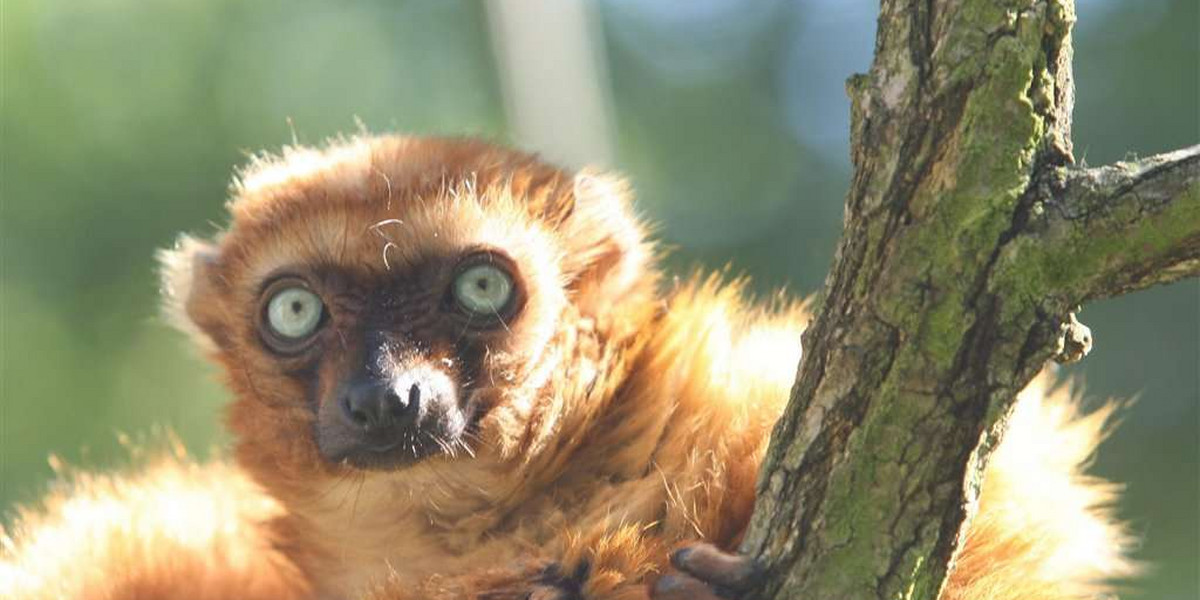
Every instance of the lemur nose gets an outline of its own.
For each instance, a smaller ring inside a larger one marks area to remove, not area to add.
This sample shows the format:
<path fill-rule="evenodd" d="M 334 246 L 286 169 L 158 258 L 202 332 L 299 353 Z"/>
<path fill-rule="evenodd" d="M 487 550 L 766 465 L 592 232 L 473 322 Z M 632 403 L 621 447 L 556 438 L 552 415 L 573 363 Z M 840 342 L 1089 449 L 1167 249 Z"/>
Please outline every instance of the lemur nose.
<path fill-rule="evenodd" d="M 341 396 L 341 407 L 344 415 L 350 423 L 367 430 L 374 430 L 386 428 L 405 420 L 418 411 L 421 398 L 420 386 L 415 382 L 407 389 L 398 390 L 392 381 L 366 380 L 351 383 L 345 387 Z"/>

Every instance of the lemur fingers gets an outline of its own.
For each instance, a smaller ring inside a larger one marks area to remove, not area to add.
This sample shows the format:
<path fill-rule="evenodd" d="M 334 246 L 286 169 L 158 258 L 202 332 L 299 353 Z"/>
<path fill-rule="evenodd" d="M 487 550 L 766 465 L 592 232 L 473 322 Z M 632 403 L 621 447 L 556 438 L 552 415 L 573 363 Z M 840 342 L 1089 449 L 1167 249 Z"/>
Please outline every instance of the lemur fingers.
<path fill-rule="evenodd" d="M 760 568 L 752 559 L 732 553 L 727 553 L 708 543 L 696 543 L 677 550 L 671 555 L 671 563 L 680 572 L 661 577 L 653 588 L 652 594 L 655 600 L 670 600 L 688 598 L 711 600 L 736 598 L 756 583 L 760 575 Z"/>

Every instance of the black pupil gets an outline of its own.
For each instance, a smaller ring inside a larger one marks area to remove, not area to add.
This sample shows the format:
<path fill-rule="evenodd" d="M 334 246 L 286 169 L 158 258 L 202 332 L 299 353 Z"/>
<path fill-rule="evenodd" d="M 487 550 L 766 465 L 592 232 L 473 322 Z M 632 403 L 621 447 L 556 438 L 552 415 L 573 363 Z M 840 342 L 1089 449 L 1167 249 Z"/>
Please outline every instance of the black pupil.
<path fill-rule="evenodd" d="M 477 287 L 482 291 L 486 291 L 488 287 L 488 279 L 480 277 L 482 278 L 477 279 Z"/>
<path fill-rule="evenodd" d="M 292 312 L 297 315 L 301 314 L 303 311 L 303 303 L 297 300 L 292 302 L 291 307 Z"/>

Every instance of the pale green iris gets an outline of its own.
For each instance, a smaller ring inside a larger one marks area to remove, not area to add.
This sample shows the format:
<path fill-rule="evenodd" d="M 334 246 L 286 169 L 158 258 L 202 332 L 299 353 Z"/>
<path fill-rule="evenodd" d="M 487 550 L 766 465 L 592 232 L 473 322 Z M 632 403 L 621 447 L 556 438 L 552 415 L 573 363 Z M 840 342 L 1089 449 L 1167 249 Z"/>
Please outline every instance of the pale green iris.
<path fill-rule="evenodd" d="M 513 282 L 511 276 L 496 266 L 488 264 L 481 264 L 470 267 L 459 274 L 453 285 L 454 296 L 459 304 L 469 312 L 480 314 L 496 314 L 508 303 L 513 293 Z"/>
<path fill-rule="evenodd" d="M 268 323 L 274 333 L 283 338 L 295 340 L 307 337 L 315 331 L 320 323 L 323 311 L 323 303 L 316 294 L 302 287 L 290 287 L 277 292 L 269 302 L 267 310 Z"/>

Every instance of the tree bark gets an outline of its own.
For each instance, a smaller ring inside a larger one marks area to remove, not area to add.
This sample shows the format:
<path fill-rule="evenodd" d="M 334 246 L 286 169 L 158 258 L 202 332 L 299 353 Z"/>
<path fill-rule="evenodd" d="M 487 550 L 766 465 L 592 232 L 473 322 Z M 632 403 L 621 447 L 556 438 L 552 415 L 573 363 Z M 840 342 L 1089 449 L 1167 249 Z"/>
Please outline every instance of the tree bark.
<path fill-rule="evenodd" d="M 1014 398 L 1050 358 L 1070 359 L 1082 354 L 1090 340 L 1071 314 L 1080 303 L 1190 276 L 1200 271 L 1200 148 L 1097 169 L 1074 168 L 1069 140 L 1072 99 L 1070 31 L 1075 18 L 1072 0 L 882 0 L 875 58 L 869 74 L 851 77 L 853 183 L 846 200 L 844 228 L 818 316 L 803 336 L 805 351 L 789 406 L 776 427 L 760 479 L 758 506 L 741 550 L 764 565 L 765 578 L 755 597 L 765 599 L 934 598 L 938 594 L 979 489 L 981 471 Z"/>

